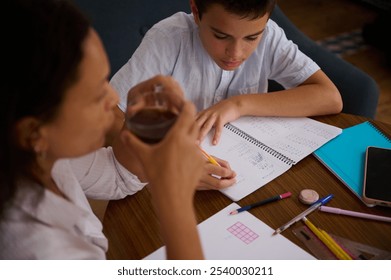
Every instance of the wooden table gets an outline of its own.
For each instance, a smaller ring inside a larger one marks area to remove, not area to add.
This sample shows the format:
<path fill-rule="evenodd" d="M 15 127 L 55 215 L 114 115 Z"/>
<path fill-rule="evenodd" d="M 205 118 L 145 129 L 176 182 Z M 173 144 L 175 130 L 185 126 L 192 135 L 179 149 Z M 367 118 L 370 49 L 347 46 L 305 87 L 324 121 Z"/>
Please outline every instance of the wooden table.
<path fill-rule="evenodd" d="M 308 207 L 298 201 L 299 192 L 306 187 L 316 190 L 321 197 L 332 193 L 335 197 L 326 205 L 350 210 L 391 217 L 391 208 L 383 207 L 368 207 L 364 204 L 324 166 L 312 155 L 310 155 L 291 168 L 285 173 L 271 182 L 239 201 L 238 204 L 242 206 L 273 196 L 278 193 L 292 192 L 292 197 L 277 203 L 273 203 L 252 209 L 251 213 L 274 229 L 279 227 L 304 210 Z M 150 200 L 150 195 L 146 187 L 138 193 L 121 200 L 109 202 L 103 224 L 105 233 L 109 241 L 108 259 L 141 259 L 163 245 L 162 239 L 159 232 L 159 225 Z M 329 233 L 384 250 L 391 251 L 391 223 L 382 222 L 316 211 L 311 214 L 311 221 Z M 198 221 L 201 222 L 230 204 L 231 200 L 218 191 L 197 191 L 195 198 L 195 205 Z M 345 114 L 339 114 L 330 116 L 315 117 L 316 120 L 343 128 L 368 120 L 362 117 Z M 309 252 L 308 248 L 295 236 L 292 230 L 304 224 L 299 222 L 282 233 L 286 237 L 296 244 Z M 373 122 L 387 134 L 391 136 L 391 125 L 378 122 Z"/>

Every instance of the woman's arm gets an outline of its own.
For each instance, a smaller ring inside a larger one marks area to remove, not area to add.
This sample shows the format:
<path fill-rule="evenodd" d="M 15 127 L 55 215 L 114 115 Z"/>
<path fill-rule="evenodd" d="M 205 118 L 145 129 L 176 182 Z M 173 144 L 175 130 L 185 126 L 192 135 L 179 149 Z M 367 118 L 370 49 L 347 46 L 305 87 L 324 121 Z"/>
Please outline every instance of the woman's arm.
<path fill-rule="evenodd" d="M 140 161 L 149 182 L 154 207 L 161 224 L 161 232 L 166 245 L 167 259 L 203 259 L 203 254 L 197 228 L 197 223 L 193 206 L 193 197 L 198 183 L 202 174 L 205 163 L 203 156 L 197 145 L 197 137 L 199 132 L 199 128 L 195 121 L 195 107 L 190 103 L 185 103 L 183 110 L 172 128 L 162 141 L 154 145 L 149 145 L 142 142 L 136 137 L 128 131 L 123 131 L 121 135 L 121 141 L 133 151 Z"/>

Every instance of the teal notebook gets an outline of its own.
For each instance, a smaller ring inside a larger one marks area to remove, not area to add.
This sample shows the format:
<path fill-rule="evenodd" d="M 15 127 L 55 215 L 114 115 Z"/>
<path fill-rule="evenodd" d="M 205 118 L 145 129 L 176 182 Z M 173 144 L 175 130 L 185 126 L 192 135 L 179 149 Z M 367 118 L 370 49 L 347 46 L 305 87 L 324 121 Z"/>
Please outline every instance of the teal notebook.
<path fill-rule="evenodd" d="M 343 129 L 342 133 L 319 148 L 313 154 L 332 172 L 362 200 L 365 163 L 365 156 L 367 147 L 372 146 L 386 148 L 391 148 L 391 140 L 371 123 L 367 121 L 354 126 Z M 369 205 L 365 203 L 369 207 L 374 205 Z"/>

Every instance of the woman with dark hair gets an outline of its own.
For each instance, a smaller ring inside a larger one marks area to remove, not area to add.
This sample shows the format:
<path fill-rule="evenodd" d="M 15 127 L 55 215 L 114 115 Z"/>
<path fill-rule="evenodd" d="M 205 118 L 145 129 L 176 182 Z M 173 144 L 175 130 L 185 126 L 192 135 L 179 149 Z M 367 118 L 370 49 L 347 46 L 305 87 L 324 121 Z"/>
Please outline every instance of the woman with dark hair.
<path fill-rule="evenodd" d="M 2 10 L 12 21 L 1 18 L 2 34 L 5 48 L 3 66 L 6 72 L 1 83 L 2 107 L 0 118 L 0 127 L 3 132 L 0 145 L 0 259 L 104 259 L 109 244 L 102 232 L 102 225 L 90 208 L 87 197 L 97 199 L 118 199 L 134 193 L 145 186 L 139 179 L 149 182 L 153 202 L 161 222 L 162 235 L 167 246 L 167 258 L 203 258 L 198 235 L 192 202 L 195 189 L 201 175 L 205 161 L 196 145 L 199 128 L 195 122 L 195 110 L 193 105 L 187 102 L 172 129 L 160 143 L 155 145 L 144 144 L 124 128 L 112 147 L 103 147 L 105 136 L 113 124 L 114 118 L 113 110 L 119 101 L 117 94 L 108 83 L 109 65 L 106 53 L 99 37 L 83 14 L 66 0 L 7 0 L 2 3 Z M 157 76 L 134 87 L 130 92 L 152 89 L 155 84 L 161 84 L 178 95 L 184 95 L 179 85 L 169 77 Z M 175 165 L 180 160 L 182 165 Z"/>

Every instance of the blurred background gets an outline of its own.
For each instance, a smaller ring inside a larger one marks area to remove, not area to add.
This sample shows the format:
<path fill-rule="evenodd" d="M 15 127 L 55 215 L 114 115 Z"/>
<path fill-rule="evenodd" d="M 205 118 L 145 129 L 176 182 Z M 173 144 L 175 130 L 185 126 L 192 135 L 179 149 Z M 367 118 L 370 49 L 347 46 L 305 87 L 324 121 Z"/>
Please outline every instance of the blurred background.
<path fill-rule="evenodd" d="M 367 73 L 374 78 L 380 89 L 380 94 L 379 103 L 375 119 L 382 122 L 391 123 L 391 45 L 387 42 L 389 39 L 391 23 L 391 0 L 278 0 L 277 2 L 282 10 L 295 25 L 309 37 L 336 53 L 344 59 Z"/>

